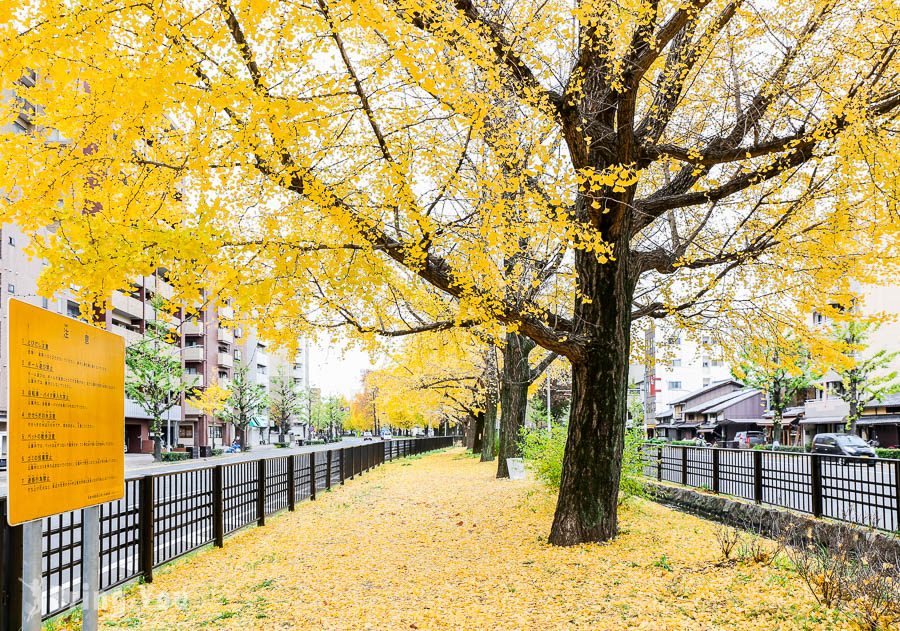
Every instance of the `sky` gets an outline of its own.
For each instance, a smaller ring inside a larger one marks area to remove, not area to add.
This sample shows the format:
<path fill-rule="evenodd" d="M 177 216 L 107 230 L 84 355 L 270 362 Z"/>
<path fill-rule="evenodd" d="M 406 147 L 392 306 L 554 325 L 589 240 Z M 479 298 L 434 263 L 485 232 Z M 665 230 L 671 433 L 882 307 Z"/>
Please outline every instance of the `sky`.
<path fill-rule="evenodd" d="M 310 380 L 312 387 L 320 388 L 324 396 L 340 394 L 350 398 L 362 389 L 361 380 L 363 371 L 375 367 L 368 353 L 353 349 L 344 351 L 341 346 L 322 341 L 310 347 Z"/>

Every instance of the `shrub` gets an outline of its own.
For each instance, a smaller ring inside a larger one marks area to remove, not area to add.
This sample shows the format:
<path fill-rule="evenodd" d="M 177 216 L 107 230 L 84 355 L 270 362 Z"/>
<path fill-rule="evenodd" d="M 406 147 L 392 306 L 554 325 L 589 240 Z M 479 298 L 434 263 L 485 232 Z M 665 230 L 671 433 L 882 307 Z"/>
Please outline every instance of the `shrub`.
<path fill-rule="evenodd" d="M 900 449 L 877 448 L 875 449 L 877 456 L 881 458 L 896 459 L 900 459 Z"/>
<path fill-rule="evenodd" d="M 741 532 L 737 529 L 723 524 L 718 527 L 716 531 L 716 539 L 718 543 L 724 560 L 727 561 L 731 560 L 732 553 L 738 546 L 743 538 Z"/>
<path fill-rule="evenodd" d="M 172 462 L 185 460 L 189 459 L 190 455 L 186 452 L 163 452 L 161 455 L 163 462 Z"/>
<path fill-rule="evenodd" d="M 900 622 L 900 554 L 895 546 L 873 545 L 859 528 L 847 523 L 837 523 L 828 531 L 828 541 L 811 541 L 813 533 L 791 528 L 783 528 L 778 539 L 787 549 L 796 571 L 803 580 L 819 604 L 843 610 L 851 620 L 864 629 L 894 629 Z"/>
<path fill-rule="evenodd" d="M 212 456 L 218 456 L 223 454 L 223 449 L 219 448 L 216 448 L 212 449 Z"/>
<path fill-rule="evenodd" d="M 643 472 L 644 462 L 641 450 L 641 446 L 644 440 L 642 428 L 635 428 L 625 433 L 620 482 L 620 502 L 635 497 L 646 497 L 646 488 L 643 481 Z"/>
<path fill-rule="evenodd" d="M 557 424 L 548 432 L 544 429 L 522 430 L 521 435 L 522 453 L 527 465 L 534 471 L 538 479 L 554 489 L 558 489 L 561 481 L 562 467 L 567 435 L 567 428 Z M 646 492 L 643 480 L 643 460 L 640 448 L 644 441 L 643 433 L 640 427 L 626 432 L 620 482 L 620 502 L 633 497 L 644 497 Z"/>
<path fill-rule="evenodd" d="M 309 445 L 317 445 L 326 444 L 326 441 L 323 439 L 309 439 L 306 444 Z"/>
<path fill-rule="evenodd" d="M 274 444 L 276 448 L 286 448 L 290 447 L 290 443 L 286 442 L 282 443 L 283 442 L 276 442 Z"/>
<path fill-rule="evenodd" d="M 778 447 L 776 451 L 802 453 L 808 450 L 801 446 L 785 446 L 783 445 Z M 754 445 L 753 450 L 769 451 L 773 450 L 773 445 Z"/>
<path fill-rule="evenodd" d="M 521 438 L 523 457 L 528 465 L 535 473 L 538 479 L 553 488 L 558 489 L 561 481 L 562 466 L 567 434 L 566 427 L 559 425 L 554 425 L 549 433 L 544 429 L 522 430 Z"/>
<path fill-rule="evenodd" d="M 698 446 L 696 440 L 677 440 L 667 443 L 671 445 L 684 446 Z"/>

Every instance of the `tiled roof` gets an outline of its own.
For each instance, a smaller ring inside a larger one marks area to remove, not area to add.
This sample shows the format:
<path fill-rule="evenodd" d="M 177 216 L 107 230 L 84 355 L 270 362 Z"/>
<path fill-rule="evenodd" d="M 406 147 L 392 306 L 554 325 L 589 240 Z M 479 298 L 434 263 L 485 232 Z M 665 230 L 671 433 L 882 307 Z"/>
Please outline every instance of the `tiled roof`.
<path fill-rule="evenodd" d="M 687 394 L 674 401 L 670 402 L 671 406 L 686 402 L 695 397 L 700 395 L 709 390 L 726 384 L 733 383 L 736 385 L 743 387 L 743 384 L 736 380 L 732 379 L 726 379 L 710 383 L 708 386 Z"/>

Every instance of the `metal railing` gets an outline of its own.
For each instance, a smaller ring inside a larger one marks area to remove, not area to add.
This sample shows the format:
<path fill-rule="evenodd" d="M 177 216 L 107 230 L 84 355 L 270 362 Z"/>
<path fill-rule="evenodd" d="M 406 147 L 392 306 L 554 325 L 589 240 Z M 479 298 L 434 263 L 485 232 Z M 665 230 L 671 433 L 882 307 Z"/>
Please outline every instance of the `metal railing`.
<path fill-rule="evenodd" d="M 659 446 L 647 445 L 642 448 L 643 474 L 648 477 L 767 504 L 889 531 L 900 531 L 900 460 L 866 458 L 780 451 L 731 449 L 687 446 Z"/>
<path fill-rule="evenodd" d="M 296 504 L 392 459 L 452 446 L 457 437 L 441 437 L 376 441 L 369 444 L 229 463 L 166 473 L 135 476 L 126 480 L 124 498 L 101 505 L 100 518 L 101 558 L 101 590 L 107 590 L 138 578 L 151 583 L 155 568 L 207 545 L 223 546 L 226 536 L 250 525 L 264 526 L 266 517 L 283 510 L 293 511 Z M 48 619 L 72 609 L 81 602 L 81 529 L 82 511 L 78 510 L 43 518 L 42 618 Z M 0 498 L 0 631 L 20 628 L 21 614 L 22 528 L 8 526 L 6 498 Z"/>

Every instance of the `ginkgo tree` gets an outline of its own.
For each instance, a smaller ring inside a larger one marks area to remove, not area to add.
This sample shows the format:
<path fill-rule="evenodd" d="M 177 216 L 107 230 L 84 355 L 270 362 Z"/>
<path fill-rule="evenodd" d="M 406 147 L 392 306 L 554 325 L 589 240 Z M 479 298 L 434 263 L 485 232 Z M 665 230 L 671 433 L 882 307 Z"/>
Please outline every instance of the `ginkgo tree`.
<path fill-rule="evenodd" d="M 897 245 L 897 47 L 900 8 L 891 0 L 746 3 L 742 0 L 621 0 L 481 2 L 474 0 L 361 0 L 296 4 L 273 0 L 196 0 L 115 5 L 95 0 L 66 4 L 37 0 L 0 12 L 1 82 L 18 96 L 4 103 L 1 123 L 27 119 L 30 133 L 0 138 L 3 217 L 35 236 L 31 251 L 48 259 L 41 291 L 77 284 L 82 299 L 102 307 L 127 278 L 165 264 L 178 300 L 191 305 L 211 295 L 259 315 L 263 337 L 283 336 L 284 328 L 330 325 L 334 312 L 365 336 L 382 329 L 431 330 L 471 321 L 506 328 L 571 361 L 572 410 L 551 543 L 563 545 L 614 538 L 627 400 L 627 373 L 632 323 L 641 317 L 749 317 L 771 307 L 781 318 L 797 317 L 822 288 L 850 294 L 850 279 L 889 268 L 878 259 Z M 436 290 L 451 298 L 452 311 L 431 294 Z M 410 320 L 409 304 L 428 319 Z"/>

